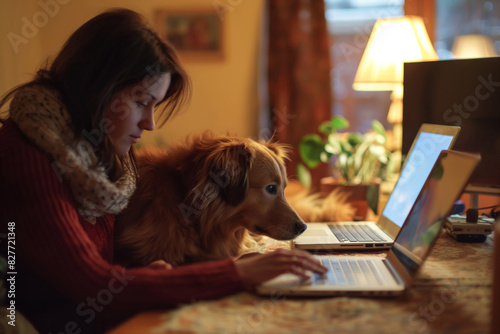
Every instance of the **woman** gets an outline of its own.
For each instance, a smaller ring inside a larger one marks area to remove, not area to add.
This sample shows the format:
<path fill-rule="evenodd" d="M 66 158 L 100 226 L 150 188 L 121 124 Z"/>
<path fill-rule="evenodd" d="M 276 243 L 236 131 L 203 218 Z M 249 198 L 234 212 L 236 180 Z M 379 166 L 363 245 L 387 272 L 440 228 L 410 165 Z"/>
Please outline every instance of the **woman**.
<path fill-rule="evenodd" d="M 171 307 L 196 300 L 216 298 L 249 289 L 266 280 L 285 272 L 290 272 L 303 276 L 305 270 L 323 273 L 326 269 L 305 252 L 284 250 L 234 261 L 230 259 L 174 268 L 160 260 L 145 268 L 126 269 L 112 263 L 114 215 L 123 209 L 135 188 L 136 168 L 132 146 L 142 134 L 155 128 L 154 109 L 160 105 L 164 123 L 189 97 L 189 82 L 171 47 L 163 42 L 146 24 L 142 17 L 129 10 L 117 9 L 99 15 L 87 22 L 71 36 L 50 66 L 39 71 L 34 80 L 11 91 L 0 102 L 0 107 L 10 101 L 9 114 L 0 131 L 0 232 L 15 242 L 15 261 L 9 271 L 16 271 L 15 305 L 34 325 L 41 332 L 99 332 L 134 313 L 148 308 Z M 2 255 L 9 259 L 5 241 L 1 249 Z"/>

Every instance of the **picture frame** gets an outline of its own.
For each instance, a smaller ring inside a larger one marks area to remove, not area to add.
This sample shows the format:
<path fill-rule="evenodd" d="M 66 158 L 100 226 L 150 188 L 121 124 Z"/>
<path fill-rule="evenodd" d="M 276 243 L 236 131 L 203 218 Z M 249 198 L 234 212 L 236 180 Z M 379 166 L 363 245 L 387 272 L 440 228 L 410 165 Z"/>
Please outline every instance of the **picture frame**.
<path fill-rule="evenodd" d="M 155 12 L 155 26 L 161 38 L 170 43 L 176 50 L 182 59 L 203 60 L 220 60 L 224 59 L 224 29 L 223 22 L 216 11 L 211 8 L 202 8 L 198 9 L 190 9 L 180 10 L 160 9 Z"/>

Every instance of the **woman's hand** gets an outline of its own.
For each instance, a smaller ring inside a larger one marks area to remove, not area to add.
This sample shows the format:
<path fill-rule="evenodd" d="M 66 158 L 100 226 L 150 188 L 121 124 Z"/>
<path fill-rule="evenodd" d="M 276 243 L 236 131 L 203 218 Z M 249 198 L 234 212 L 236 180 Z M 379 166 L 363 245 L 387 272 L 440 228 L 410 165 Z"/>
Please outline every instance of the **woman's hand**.
<path fill-rule="evenodd" d="M 239 259 L 235 264 L 244 286 L 248 289 L 252 289 L 257 285 L 284 273 L 292 273 L 303 278 L 309 278 L 305 271 L 310 271 L 321 274 L 326 273 L 327 269 L 317 260 L 305 251 L 294 249 L 292 250 L 280 249 L 271 253 L 256 255 L 246 258 Z"/>

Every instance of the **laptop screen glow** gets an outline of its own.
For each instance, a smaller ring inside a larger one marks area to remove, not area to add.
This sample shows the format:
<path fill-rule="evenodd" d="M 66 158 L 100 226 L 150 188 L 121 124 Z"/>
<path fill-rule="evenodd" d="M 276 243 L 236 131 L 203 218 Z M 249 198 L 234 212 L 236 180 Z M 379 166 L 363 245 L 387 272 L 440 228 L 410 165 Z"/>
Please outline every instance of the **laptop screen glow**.
<path fill-rule="evenodd" d="M 454 137 L 450 135 L 446 135 L 433 133 L 421 132 L 404 166 L 398 181 L 383 211 L 383 215 L 399 226 L 402 226 L 410 211 L 412 206 L 428 176 L 441 151 L 449 148 Z"/>
<path fill-rule="evenodd" d="M 436 238 L 441 228 L 443 220 L 449 212 L 454 202 L 461 192 L 479 160 L 478 155 L 474 158 L 466 157 L 459 152 L 447 151 L 440 155 L 427 181 L 420 192 L 412 209 L 406 221 L 396 239 L 392 249 L 399 260 L 406 268 L 410 274 L 414 274 L 427 255 L 429 249 Z"/>

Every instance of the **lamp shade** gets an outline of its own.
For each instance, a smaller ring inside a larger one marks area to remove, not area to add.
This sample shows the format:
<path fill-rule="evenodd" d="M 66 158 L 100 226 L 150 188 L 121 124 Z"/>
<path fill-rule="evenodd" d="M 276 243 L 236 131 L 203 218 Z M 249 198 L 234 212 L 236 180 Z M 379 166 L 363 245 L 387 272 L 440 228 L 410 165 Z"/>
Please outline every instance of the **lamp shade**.
<path fill-rule="evenodd" d="M 432 45 L 423 22 L 422 18 L 414 16 L 405 16 L 397 18 L 381 19 L 376 21 L 360 63 L 354 81 L 353 86 L 354 90 L 382 91 L 386 90 L 391 91 L 394 87 L 403 83 L 403 63 L 406 62 L 432 60 L 437 60 L 438 57 Z"/>
<path fill-rule="evenodd" d="M 492 40 L 487 36 L 482 35 L 478 34 L 471 34 L 469 35 L 465 35 L 457 36 L 454 41 L 452 52 L 456 58 L 472 58 L 493 57 L 498 56 Z"/>

